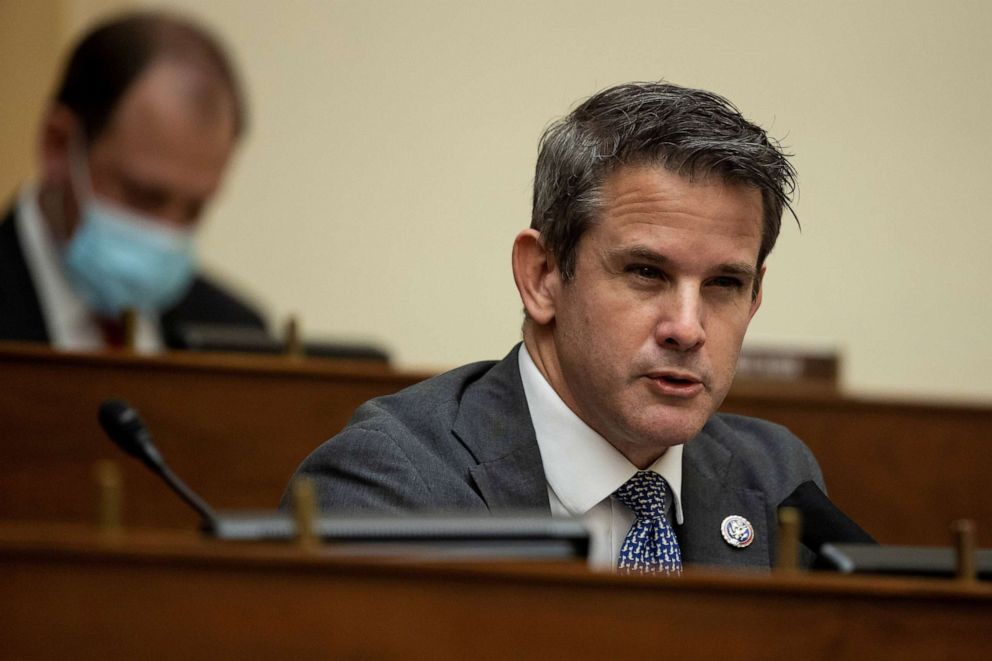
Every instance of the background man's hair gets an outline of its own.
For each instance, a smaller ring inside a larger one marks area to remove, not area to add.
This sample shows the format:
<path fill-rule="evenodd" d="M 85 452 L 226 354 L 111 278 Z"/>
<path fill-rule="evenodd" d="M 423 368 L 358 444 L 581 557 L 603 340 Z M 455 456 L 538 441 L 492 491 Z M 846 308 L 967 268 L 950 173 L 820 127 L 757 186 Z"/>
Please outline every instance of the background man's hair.
<path fill-rule="evenodd" d="M 242 92 L 231 62 L 217 39 L 202 27 L 183 17 L 163 12 L 150 11 L 125 14 L 101 24 L 85 35 L 72 51 L 61 81 L 55 93 L 55 101 L 68 107 L 80 120 L 88 140 L 94 140 L 107 128 L 114 111 L 129 88 L 152 63 L 167 58 L 190 66 L 206 74 L 230 95 L 233 105 L 236 137 L 243 132 L 246 120 Z"/>
<path fill-rule="evenodd" d="M 553 123 L 541 137 L 535 177 L 531 228 L 540 231 L 546 248 L 552 252 L 564 280 L 574 277 L 577 244 L 600 210 L 602 185 L 607 177 L 621 166 L 658 165 L 672 172 L 696 180 L 714 176 L 727 183 L 751 185 L 761 191 L 763 203 L 762 240 L 758 256 L 759 268 L 776 243 L 784 207 L 792 211 L 790 200 L 796 188 L 796 174 L 783 151 L 761 128 L 747 121 L 727 99 L 709 92 L 660 82 L 626 84 L 606 89 L 589 98 L 564 118 Z"/>

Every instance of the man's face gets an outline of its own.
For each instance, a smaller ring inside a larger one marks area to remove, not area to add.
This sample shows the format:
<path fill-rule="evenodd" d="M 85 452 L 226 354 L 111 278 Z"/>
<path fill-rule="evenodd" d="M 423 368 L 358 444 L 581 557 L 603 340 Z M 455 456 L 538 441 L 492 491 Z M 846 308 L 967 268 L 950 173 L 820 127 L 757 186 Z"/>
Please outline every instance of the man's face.
<path fill-rule="evenodd" d="M 163 60 L 151 65 L 125 94 L 107 127 L 88 147 L 88 164 L 93 190 L 97 195 L 129 209 L 178 226 L 194 226 L 203 208 L 219 187 L 224 169 L 235 144 L 233 105 L 221 105 L 216 112 L 207 112 L 198 100 L 198 95 L 216 94 L 199 73 L 178 63 Z"/>
<path fill-rule="evenodd" d="M 751 293 L 761 275 L 756 267 L 762 228 L 762 198 L 756 189 L 709 180 L 692 182 L 660 167 L 623 167 L 605 181 L 601 214 L 579 242 L 574 280 L 565 282 L 553 277 L 554 316 L 552 334 L 557 366 L 550 370 L 552 384 L 574 412 L 637 465 L 647 466 L 670 446 L 692 440 L 722 402 L 732 382 L 743 336 L 761 301 Z"/>

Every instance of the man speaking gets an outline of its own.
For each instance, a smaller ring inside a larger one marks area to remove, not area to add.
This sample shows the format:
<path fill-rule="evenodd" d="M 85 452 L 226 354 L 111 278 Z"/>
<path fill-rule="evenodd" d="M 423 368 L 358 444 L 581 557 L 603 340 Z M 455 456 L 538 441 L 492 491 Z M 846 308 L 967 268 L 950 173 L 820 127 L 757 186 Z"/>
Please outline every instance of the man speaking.
<path fill-rule="evenodd" d="M 142 351 L 160 350 L 185 323 L 265 327 L 256 311 L 195 272 L 194 235 L 203 209 L 217 191 L 244 124 L 243 100 L 231 65 L 217 42 L 197 24 L 173 15 L 152 12 L 130 14 L 106 22 L 87 34 L 72 51 L 63 75 L 41 124 L 39 184 L 23 188 L 16 205 L 0 223 L 0 340 L 39 341 L 64 349 L 97 349 L 123 342 L 122 312 L 136 311 L 136 345 Z"/>
<path fill-rule="evenodd" d="M 765 261 L 775 243 L 795 182 L 795 172 L 777 145 L 726 100 L 709 92 L 660 83 L 622 85 L 597 93 L 544 133 L 536 168 L 531 226 L 515 238 L 512 259 L 514 279 L 525 309 L 522 342 L 501 361 L 471 364 L 361 406 L 348 426 L 305 460 L 297 473 L 313 478 L 322 509 L 333 511 L 450 511 L 496 513 L 529 510 L 584 518 L 594 531 L 593 560 L 629 572 L 678 573 L 684 563 L 768 567 L 774 560 L 776 507 L 801 484 L 811 481 L 822 487 L 821 473 L 809 450 L 785 428 L 760 420 L 716 413 L 731 385 L 745 332 L 761 303 Z"/>

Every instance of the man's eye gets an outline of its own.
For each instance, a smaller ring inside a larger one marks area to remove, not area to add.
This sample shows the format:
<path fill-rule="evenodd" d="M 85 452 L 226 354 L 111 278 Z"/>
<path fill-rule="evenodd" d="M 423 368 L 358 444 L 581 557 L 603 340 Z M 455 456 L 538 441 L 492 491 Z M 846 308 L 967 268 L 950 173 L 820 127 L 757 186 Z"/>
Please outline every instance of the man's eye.
<path fill-rule="evenodd" d="M 710 280 L 710 284 L 717 287 L 732 290 L 738 290 L 743 289 L 744 285 L 743 281 L 737 277 L 727 276 L 720 276 L 722 277 L 717 277 Z"/>
<path fill-rule="evenodd" d="M 655 267 L 644 265 L 631 265 L 626 268 L 626 271 L 641 278 L 648 279 L 659 279 L 663 277 L 663 272 L 659 269 Z"/>

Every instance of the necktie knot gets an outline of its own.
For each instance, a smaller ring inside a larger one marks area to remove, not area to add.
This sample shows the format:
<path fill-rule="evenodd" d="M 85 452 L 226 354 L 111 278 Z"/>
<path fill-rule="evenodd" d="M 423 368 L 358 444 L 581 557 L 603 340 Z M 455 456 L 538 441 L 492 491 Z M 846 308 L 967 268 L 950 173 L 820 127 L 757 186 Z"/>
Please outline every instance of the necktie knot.
<path fill-rule="evenodd" d="M 682 566 L 681 554 L 675 533 L 666 515 L 667 511 L 669 488 L 665 479 L 651 471 L 639 471 L 615 492 L 614 496 L 634 513 L 636 518 L 621 546 L 618 556 L 618 571 L 622 573 L 653 573 L 680 574 Z"/>
<path fill-rule="evenodd" d="M 619 488 L 614 495 L 633 512 L 638 520 L 649 520 L 663 518 L 667 511 L 669 487 L 665 479 L 656 473 L 649 471 L 639 471 Z"/>

